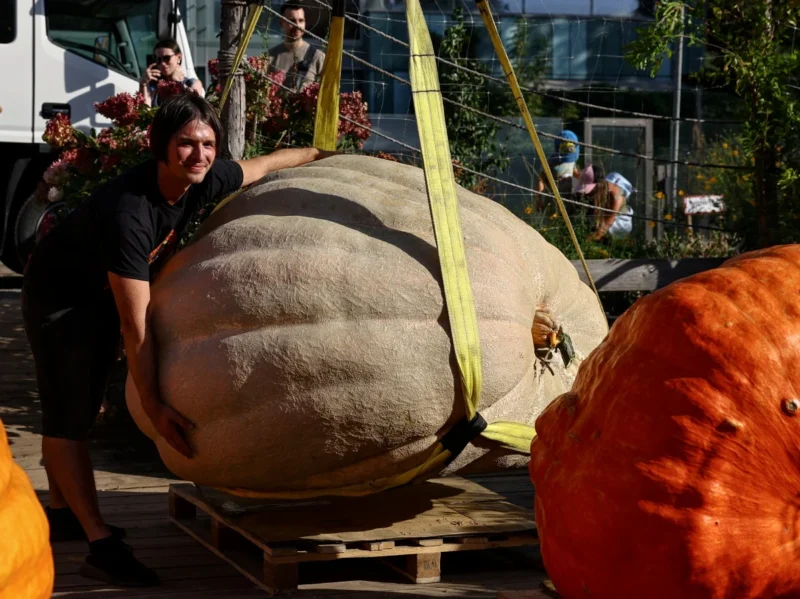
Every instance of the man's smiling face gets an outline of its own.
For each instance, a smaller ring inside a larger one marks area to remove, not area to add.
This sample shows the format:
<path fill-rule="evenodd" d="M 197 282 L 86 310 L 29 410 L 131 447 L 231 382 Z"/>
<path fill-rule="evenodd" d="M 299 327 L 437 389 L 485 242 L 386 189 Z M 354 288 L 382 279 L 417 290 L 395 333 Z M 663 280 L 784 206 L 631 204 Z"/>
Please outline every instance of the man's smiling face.
<path fill-rule="evenodd" d="M 194 184 L 202 182 L 206 174 L 216 158 L 216 136 L 212 128 L 207 124 L 201 121 L 192 121 L 181 128 L 170 140 L 167 151 L 167 159 L 166 163 L 168 170 L 173 177 Z"/>

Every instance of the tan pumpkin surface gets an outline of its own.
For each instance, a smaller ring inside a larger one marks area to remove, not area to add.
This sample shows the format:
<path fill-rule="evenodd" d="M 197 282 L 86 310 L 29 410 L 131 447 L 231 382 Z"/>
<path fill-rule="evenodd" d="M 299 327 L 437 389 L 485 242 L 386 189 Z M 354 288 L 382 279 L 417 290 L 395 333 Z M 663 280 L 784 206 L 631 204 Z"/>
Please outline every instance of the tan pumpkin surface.
<path fill-rule="evenodd" d="M 151 289 L 161 397 L 196 424 L 188 439 L 196 455 L 185 460 L 156 435 L 140 406 L 132 380 L 126 386 L 130 410 L 141 429 L 155 440 L 167 466 L 180 477 L 202 484 L 264 490 L 306 489 L 359 483 L 408 470 L 422 461 L 452 424 L 465 416 L 445 310 L 438 259 L 422 169 L 365 156 L 339 156 L 274 174 L 224 207 L 206 221 L 201 237 L 171 260 Z M 532 331 L 536 311 L 546 308 L 569 335 L 579 356 L 586 356 L 607 334 L 606 319 L 590 289 L 582 283 L 570 262 L 534 230 L 496 202 L 459 188 L 460 213 L 482 344 L 483 388 L 480 410 L 487 421 L 508 420 L 531 424 L 551 400 L 571 388 L 578 364 L 566 371 L 558 354 L 551 362 L 552 373 L 535 358 Z M 485 440 L 476 440 L 443 473 L 526 465 L 529 457 L 514 455 Z"/>

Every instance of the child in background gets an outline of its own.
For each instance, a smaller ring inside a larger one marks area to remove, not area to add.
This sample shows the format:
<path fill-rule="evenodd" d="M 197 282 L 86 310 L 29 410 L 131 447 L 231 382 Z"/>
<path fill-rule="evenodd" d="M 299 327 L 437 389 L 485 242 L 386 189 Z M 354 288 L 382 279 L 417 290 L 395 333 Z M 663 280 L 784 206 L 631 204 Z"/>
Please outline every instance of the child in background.
<path fill-rule="evenodd" d="M 559 134 L 560 139 L 554 140 L 554 152 L 548 159 L 548 164 L 559 191 L 563 194 L 572 192 L 572 178 L 580 176 L 580 172 L 576 166 L 580 153 L 577 134 L 569 130 L 564 130 Z M 537 191 L 543 192 L 548 179 L 543 170 L 539 177 Z"/>
<path fill-rule="evenodd" d="M 627 202 L 630 195 L 636 191 L 628 179 L 617 172 L 605 174 L 599 165 L 591 165 L 586 167 L 581 175 L 581 184 L 576 191 L 585 195 L 592 200 L 596 207 L 613 211 L 596 210 L 596 225 L 595 232 L 590 236 L 594 240 L 599 241 L 607 235 L 611 237 L 624 237 L 632 233 L 632 219 L 633 209 Z"/>

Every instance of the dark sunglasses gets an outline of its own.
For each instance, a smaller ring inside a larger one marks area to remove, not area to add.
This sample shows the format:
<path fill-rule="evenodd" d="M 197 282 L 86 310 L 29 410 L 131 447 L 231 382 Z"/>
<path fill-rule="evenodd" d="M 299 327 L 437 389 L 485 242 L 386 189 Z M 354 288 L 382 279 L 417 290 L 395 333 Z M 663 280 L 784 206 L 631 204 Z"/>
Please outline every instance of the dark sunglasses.
<path fill-rule="evenodd" d="M 167 55 L 157 56 L 156 55 L 155 60 L 158 64 L 158 62 L 169 63 L 172 57 L 177 56 L 174 54 L 169 54 L 171 55 Z"/>

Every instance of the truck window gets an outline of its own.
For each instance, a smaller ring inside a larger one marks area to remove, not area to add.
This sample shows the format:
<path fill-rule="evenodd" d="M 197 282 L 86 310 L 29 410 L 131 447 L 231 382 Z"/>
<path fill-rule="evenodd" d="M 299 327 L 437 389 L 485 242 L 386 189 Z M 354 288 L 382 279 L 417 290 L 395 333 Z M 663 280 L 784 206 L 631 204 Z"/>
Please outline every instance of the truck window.
<path fill-rule="evenodd" d="M 12 43 L 16 37 L 16 0 L 0 0 L 0 44 L 5 44 Z"/>
<path fill-rule="evenodd" d="M 157 40 L 158 12 L 159 0 L 131 0 L 123 3 L 118 0 L 45 0 L 45 8 L 48 38 L 54 43 L 73 53 L 138 80 L 145 67 L 146 58 Z"/>

